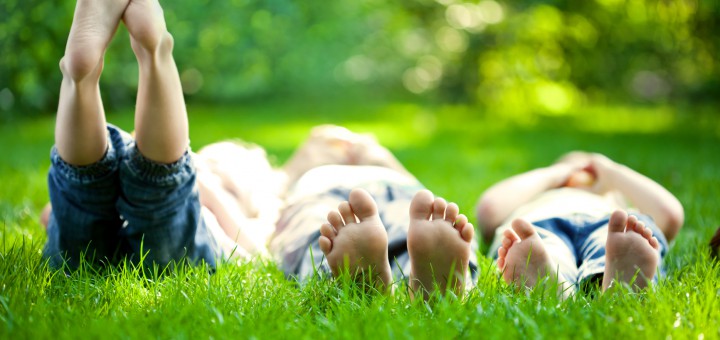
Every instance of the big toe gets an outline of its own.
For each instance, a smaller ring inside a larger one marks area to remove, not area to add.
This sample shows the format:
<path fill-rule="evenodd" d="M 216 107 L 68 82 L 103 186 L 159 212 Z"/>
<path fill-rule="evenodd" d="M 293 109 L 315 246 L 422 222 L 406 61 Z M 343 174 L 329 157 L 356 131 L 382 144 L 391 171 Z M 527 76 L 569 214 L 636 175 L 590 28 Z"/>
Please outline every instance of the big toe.
<path fill-rule="evenodd" d="M 512 221 L 512 228 L 520 238 L 522 240 L 524 240 L 536 234 L 536 233 L 532 225 L 528 221 L 519 218 Z"/>
<path fill-rule="evenodd" d="M 377 206 L 374 200 L 370 194 L 366 191 L 362 189 L 354 189 L 349 196 L 349 202 L 355 215 L 362 221 L 363 220 L 377 215 L 378 213 Z"/>
<path fill-rule="evenodd" d="M 626 212 L 621 210 L 616 210 L 611 216 L 609 222 L 609 232 L 624 232 L 628 220 L 628 216 Z"/>
<path fill-rule="evenodd" d="M 434 196 L 430 191 L 426 190 L 422 190 L 417 192 L 413 198 L 409 210 L 411 219 L 428 220 L 433 212 L 433 206 Z"/>

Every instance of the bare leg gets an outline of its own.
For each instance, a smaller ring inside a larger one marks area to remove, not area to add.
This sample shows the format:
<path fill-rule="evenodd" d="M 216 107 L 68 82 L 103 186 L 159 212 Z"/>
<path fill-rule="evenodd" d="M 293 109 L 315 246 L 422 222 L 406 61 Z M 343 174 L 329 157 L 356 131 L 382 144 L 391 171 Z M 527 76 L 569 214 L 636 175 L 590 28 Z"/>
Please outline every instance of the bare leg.
<path fill-rule="evenodd" d="M 387 233 L 378 214 L 378 210 L 375 202 L 368 192 L 361 189 L 355 189 L 350 194 L 349 201 L 341 203 L 337 211 L 331 211 L 328 216 L 328 223 L 323 224 L 320 230 L 319 245 L 326 257 L 334 276 L 338 276 L 347 271 L 354 279 L 368 281 L 384 290 L 390 288 L 391 280 L 391 270 L 388 258 L 388 240 Z"/>
<path fill-rule="evenodd" d="M 128 4 L 129 0 L 78 0 L 76 7 L 73 22 L 67 43 L 65 55 L 59 63 L 63 76 L 60 93 L 55 133 L 55 144 L 60 156 L 64 161 L 74 165 L 87 165 L 96 162 L 102 158 L 107 148 L 106 123 L 98 84 L 103 65 L 103 60 L 106 49 L 118 26 L 121 16 Z"/>
<path fill-rule="evenodd" d="M 634 288 L 646 288 L 655 275 L 659 263 L 658 242 L 656 238 L 652 236 L 652 231 L 634 216 L 629 217 L 624 211 L 618 210 L 613 213 L 610 219 L 606 248 L 606 265 L 602 287 L 605 292 L 616 280 L 628 284 L 633 284 Z"/>
<path fill-rule="evenodd" d="M 139 63 L 139 82 L 136 107 L 135 126 L 137 147 L 146 158 L 161 163 L 171 163 L 177 161 L 186 151 L 189 143 L 187 114 L 178 71 L 172 55 L 173 39 L 166 27 L 162 9 L 157 0 L 131 0 L 123 17 L 131 37 L 131 44 Z"/>
<path fill-rule="evenodd" d="M 471 250 L 470 243 L 473 239 L 474 229 L 465 216 L 459 213 L 459 207 L 454 203 L 448 203 L 441 198 L 433 198 L 433 194 L 425 189 L 415 195 L 410 206 L 410 223 L 407 242 L 412 268 L 409 284 L 413 298 L 420 296 L 427 300 L 432 294 L 437 286 L 443 295 L 448 289 L 459 296 L 464 292 Z"/>

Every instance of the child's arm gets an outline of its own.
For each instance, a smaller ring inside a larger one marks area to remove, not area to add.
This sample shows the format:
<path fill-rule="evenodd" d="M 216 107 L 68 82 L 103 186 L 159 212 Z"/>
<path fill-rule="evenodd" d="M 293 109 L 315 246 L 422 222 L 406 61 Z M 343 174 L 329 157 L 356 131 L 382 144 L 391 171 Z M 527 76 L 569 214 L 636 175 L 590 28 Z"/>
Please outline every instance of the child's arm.
<path fill-rule="evenodd" d="M 601 192 L 612 190 L 618 191 L 636 207 L 639 211 L 652 217 L 657 225 L 664 233 L 668 241 L 673 240 L 684 223 L 684 210 L 678 199 L 662 186 L 649 178 L 621 164 L 617 163 L 602 155 L 596 154 L 591 158 L 590 171 L 595 172 L 596 180 L 593 190 Z"/>
<path fill-rule="evenodd" d="M 569 176 L 577 170 L 575 166 L 564 163 L 560 163 L 547 167 L 533 170 L 511 177 L 500 182 L 487 189 L 481 197 L 476 208 L 476 214 L 484 239 L 492 238 L 494 231 L 514 210 L 530 201 L 545 191 L 563 186 L 566 182 Z"/>

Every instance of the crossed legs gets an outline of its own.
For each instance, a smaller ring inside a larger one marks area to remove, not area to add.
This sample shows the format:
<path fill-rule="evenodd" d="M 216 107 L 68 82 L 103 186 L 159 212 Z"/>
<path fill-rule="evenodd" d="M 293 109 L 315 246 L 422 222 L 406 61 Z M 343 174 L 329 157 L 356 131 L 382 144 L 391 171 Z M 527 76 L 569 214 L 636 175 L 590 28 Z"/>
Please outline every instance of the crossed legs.
<path fill-rule="evenodd" d="M 179 76 L 172 54 L 173 40 L 166 28 L 162 10 L 157 0 L 78 0 L 64 58 L 59 62 L 63 75 L 56 125 L 55 142 L 60 157 L 67 163 L 78 166 L 88 165 L 100 161 L 107 149 L 106 121 L 99 88 L 99 81 L 103 66 L 104 54 L 122 19 L 130 33 L 131 43 L 139 64 L 139 82 L 135 118 L 136 142 L 139 150 L 146 158 L 161 163 L 172 163 L 183 155 L 188 145 L 188 123 Z"/>
<path fill-rule="evenodd" d="M 53 259 L 54 265 L 65 259 L 76 265 L 82 253 L 95 253 L 100 259 L 115 258 L 127 254 L 163 265 L 185 257 L 214 263 L 215 248 L 201 217 L 198 197 L 195 188 L 195 173 L 189 156 L 185 156 L 188 145 L 188 130 L 187 117 L 178 74 L 172 54 L 172 38 L 166 28 L 162 10 L 157 0 L 78 0 L 65 54 L 60 63 L 63 78 L 56 124 L 56 144 L 49 176 L 49 188 L 53 211 L 47 215 L 48 237 L 45 254 Z M 105 51 L 121 20 L 130 32 L 132 46 L 138 61 L 140 77 L 135 118 L 136 136 L 135 141 L 118 129 L 107 126 L 100 94 L 99 83 Z"/>

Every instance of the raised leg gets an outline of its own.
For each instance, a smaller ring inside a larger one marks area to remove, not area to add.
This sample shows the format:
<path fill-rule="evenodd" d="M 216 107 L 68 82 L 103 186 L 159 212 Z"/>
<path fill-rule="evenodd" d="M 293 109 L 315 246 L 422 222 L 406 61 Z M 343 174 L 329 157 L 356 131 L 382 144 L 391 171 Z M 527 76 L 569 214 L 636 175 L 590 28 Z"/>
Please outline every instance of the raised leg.
<path fill-rule="evenodd" d="M 67 163 L 80 166 L 95 163 L 103 157 L 107 147 L 106 122 L 98 84 L 103 65 L 103 60 L 106 49 L 118 26 L 121 17 L 130 0 L 78 0 L 73 21 L 66 47 L 65 55 L 59 63 L 63 76 L 60 93 L 55 133 L 55 144 L 61 158 Z"/>
<path fill-rule="evenodd" d="M 187 114 L 178 71 L 172 54 L 173 40 L 166 27 L 162 8 L 157 0 L 131 0 L 123 16 L 123 20 L 130 34 L 132 47 L 139 63 L 139 81 L 136 108 L 135 122 L 136 144 L 142 155 L 151 160 L 161 163 L 172 163 L 180 159 L 187 149 L 189 143 Z"/>

